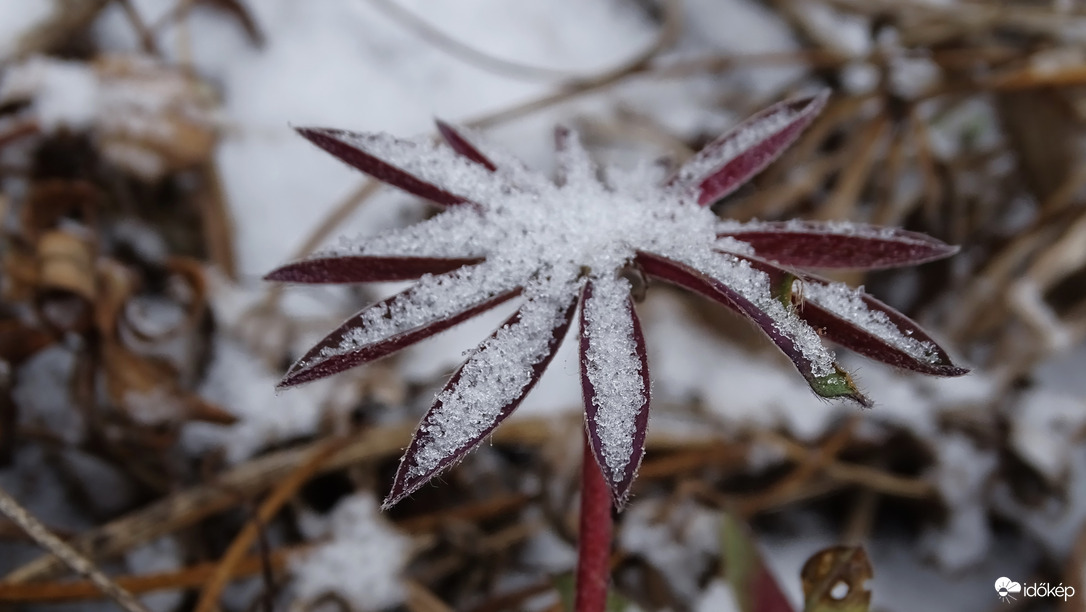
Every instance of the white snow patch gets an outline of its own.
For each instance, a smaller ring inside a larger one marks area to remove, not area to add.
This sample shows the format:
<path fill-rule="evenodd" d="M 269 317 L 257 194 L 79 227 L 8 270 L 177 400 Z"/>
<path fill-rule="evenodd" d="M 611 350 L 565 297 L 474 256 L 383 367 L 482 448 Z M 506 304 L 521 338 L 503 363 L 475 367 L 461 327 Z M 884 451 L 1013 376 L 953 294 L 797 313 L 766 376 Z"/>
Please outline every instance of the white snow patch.
<path fill-rule="evenodd" d="M 171 536 L 165 536 L 134 548 L 125 555 L 125 560 L 130 572 L 136 574 L 164 573 L 178 570 L 183 567 L 183 552 L 177 541 Z M 177 609 L 184 595 L 184 591 L 176 590 L 168 590 L 142 596 L 141 601 L 153 612 L 169 612 Z"/>
<path fill-rule="evenodd" d="M 336 409 L 338 405 L 333 396 L 337 384 L 333 381 L 318 381 L 283 394 L 277 394 L 275 388 L 279 377 L 267 369 L 260 356 L 250 353 L 238 343 L 221 336 L 214 345 L 214 355 L 206 377 L 198 391 L 206 399 L 222 407 L 239 418 L 239 422 L 229 427 L 196 422 L 186 424 L 182 430 L 181 444 L 190 454 L 200 454 L 215 449 L 223 450 L 231 463 L 243 461 L 266 446 L 285 439 L 314 434 L 323 411 Z"/>
<path fill-rule="evenodd" d="M 68 443 L 79 444 L 85 435 L 85 422 L 82 413 L 72 401 L 68 386 L 57 382 L 70 380 L 75 364 L 75 354 L 65 346 L 55 345 L 42 350 L 32 357 L 20 367 L 15 387 L 12 391 L 12 398 L 19 407 L 19 426 L 27 428 L 43 428 Z"/>
<path fill-rule="evenodd" d="M 0 84 L 0 103 L 23 99 L 30 100 L 36 118 L 44 130 L 51 130 L 61 127 L 78 129 L 90 127 L 99 115 L 101 93 L 99 80 L 89 65 L 85 63 L 35 56 L 7 68 Z"/>
<path fill-rule="evenodd" d="M 988 528 L 986 494 L 989 481 L 996 467 L 997 460 L 993 452 L 978 448 L 972 440 L 960 434 L 949 434 L 941 437 L 933 447 L 938 456 L 932 477 L 950 513 L 949 521 L 942 529 L 929 531 L 922 543 L 923 547 L 931 551 L 944 568 L 954 571 L 967 567 L 983 558 L 990 546 L 991 534 Z"/>
<path fill-rule="evenodd" d="M 785 53 L 799 50 L 800 46 L 791 29 L 777 14 L 764 5 L 750 0 L 688 0 L 682 3 L 685 10 L 684 25 L 687 31 L 683 39 L 685 44 L 681 47 L 684 51 L 692 48 L 709 49 L 728 55 L 747 55 L 771 53 Z M 798 66 L 785 66 L 773 67 L 761 66 L 755 69 L 741 69 L 732 81 L 741 85 L 740 89 L 756 100 L 775 96 L 781 89 L 794 82 L 803 74 L 805 68 Z M 732 75 L 712 75 L 718 80 Z"/>
<path fill-rule="evenodd" d="M 355 494 L 340 501 L 331 513 L 332 541 L 290 562 L 293 589 L 301 601 L 312 602 L 326 593 L 337 593 L 359 610 L 383 609 L 402 603 L 405 595 L 401 574 L 410 557 L 411 542 L 407 537 L 391 529 L 382 519 L 375 499 L 365 494 Z"/>
<path fill-rule="evenodd" d="M 688 601 L 698 596 L 700 590 L 697 581 L 713 558 L 720 553 L 720 519 L 717 513 L 690 502 L 675 504 L 660 499 L 637 501 L 625 510 L 621 530 L 618 535 L 619 545 L 628 552 L 641 555 L 665 576 L 676 594 L 681 598 Z"/>
<path fill-rule="evenodd" d="M 1072 454 L 1071 449 L 1077 445 L 1086 429 L 1086 402 L 1079 398 L 1043 389 L 1038 389 L 1023 394 L 1011 417 L 1011 429 L 1010 444 L 1016 453 L 1050 482 L 1057 483 L 1066 476 Z"/>

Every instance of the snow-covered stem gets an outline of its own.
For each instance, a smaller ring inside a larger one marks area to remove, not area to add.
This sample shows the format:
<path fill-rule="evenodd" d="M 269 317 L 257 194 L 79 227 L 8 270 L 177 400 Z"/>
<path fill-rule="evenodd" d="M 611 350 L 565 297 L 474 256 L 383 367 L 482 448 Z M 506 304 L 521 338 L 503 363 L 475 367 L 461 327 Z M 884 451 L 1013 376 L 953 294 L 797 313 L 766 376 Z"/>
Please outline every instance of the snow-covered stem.
<path fill-rule="evenodd" d="M 606 609 L 607 594 L 610 575 L 610 559 L 612 536 L 612 500 L 611 491 L 592 452 L 586 431 L 584 435 L 578 550 L 575 608 L 575 612 L 602 612 Z"/>

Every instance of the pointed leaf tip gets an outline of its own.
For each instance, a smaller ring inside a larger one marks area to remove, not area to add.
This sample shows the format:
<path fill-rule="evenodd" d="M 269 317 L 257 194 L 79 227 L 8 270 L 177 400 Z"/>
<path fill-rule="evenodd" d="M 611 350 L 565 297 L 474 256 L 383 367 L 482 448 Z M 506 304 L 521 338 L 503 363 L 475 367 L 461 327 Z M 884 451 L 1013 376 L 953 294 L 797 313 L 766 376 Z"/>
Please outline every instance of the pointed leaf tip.
<path fill-rule="evenodd" d="M 396 473 L 392 488 L 384 502 L 384 507 L 391 507 L 416 491 L 438 473 L 463 457 L 515 410 L 537 382 L 553 358 L 571 323 L 577 302 L 576 295 L 565 303 L 529 300 L 485 341 L 450 379 L 420 423 Z"/>
<path fill-rule="evenodd" d="M 521 290 L 514 280 L 480 289 L 477 294 L 458 290 L 459 285 L 476 283 L 491 276 L 493 270 L 488 263 L 475 266 L 461 268 L 443 275 L 428 277 L 402 292 L 362 310 L 347 320 L 308 351 L 290 368 L 279 384 L 279 388 L 289 387 L 326 377 L 383 357 L 446 329 L 518 295 Z"/>
<path fill-rule="evenodd" d="M 852 401 L 864 408 L 872 408 L 874 404 L 870 399 L 860 392 L 854 381 L 848 373 L 835 364 L 833 373 L 822 376 L 812 377 L 808 379 L 811 389 L 819 396 L 828 399 L 844 399 Z"/>
<path fill-rule="evenodd" d="M 440 205 L 453 206 L 467 202 L 470 198 L 455 193 L 440 185 L 456 178 L 456 169 L 442 163 L 446 158 L 431 149 L 425 149 L 417 143 L 380 134 L 359 133 L 328 128 L 296 127 L 297 132 L 311 142 L 349 165 L 378 180 Z M 415 169 L 409 170 L 402 165 L 414 165 Z M 396 161 L 383 159 L 395 156 Z"/>
<path fill-rule="evenodd" d="M 801 317 L 810 324 L 821 331 L 825 338 L 853 351 L 880 362 L 910 371 L 937 376 L 951 377 L 965 375 L 969 370 L 954 364 L 950 356 L 920 325 L 903 314 L 861 290 L 854 290 L 840 283 L 834 283 L 806 275 L 803 279 L 803 301 L 799 311 Z"/>
<path fill-rule="evenodd" d="M 435 117 L 435 123 L 439 133 L 448 145 L 457 153 L 492 172 L 497 170 L 497 166 L 472 143 L 460 129 Z"/>
<path fill-rule="evenodd" d="M 814 120 L 824 107 L 829 97 L 829 90 L 823 90 L 819 94 L 779 102 L 753 115 L 705 147 L 679 168 L 666 184 L 680 190 L 691 190 L 700 205 L 709 205 L 729 195 L 778 158 Z"/>

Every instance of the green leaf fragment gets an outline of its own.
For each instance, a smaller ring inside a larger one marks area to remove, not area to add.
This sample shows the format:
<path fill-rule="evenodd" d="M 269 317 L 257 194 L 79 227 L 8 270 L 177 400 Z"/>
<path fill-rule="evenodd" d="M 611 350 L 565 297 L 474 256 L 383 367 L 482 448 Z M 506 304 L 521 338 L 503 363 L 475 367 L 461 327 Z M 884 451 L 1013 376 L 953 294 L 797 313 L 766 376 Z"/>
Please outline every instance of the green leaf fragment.
<path fill-rule="evenodd" d="M 784 306 L 786 310 L 792 310 L 794 306 L 793 300 L 794 286 L 797 277 L 791 273 L 785 272 L 781 281 L 773 291 L 774 297 Z"/>
<path fill-rule="evenodd" d="M 844 398 L 850 399 L 865 407 L 870 407 L 870 400 L 860 392 L 850 375 L 834 363 L 835 372 L 821 376 L 813 376 L 808 379 L 812 390 L 818 395 L 827 399 Z"/>

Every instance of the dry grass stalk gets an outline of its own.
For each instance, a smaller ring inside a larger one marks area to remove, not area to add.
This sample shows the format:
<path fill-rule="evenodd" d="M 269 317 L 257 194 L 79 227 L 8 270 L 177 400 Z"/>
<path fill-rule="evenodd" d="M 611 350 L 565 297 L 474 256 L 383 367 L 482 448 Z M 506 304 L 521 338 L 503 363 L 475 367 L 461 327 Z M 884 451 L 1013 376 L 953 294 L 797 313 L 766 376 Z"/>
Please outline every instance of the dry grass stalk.
<path fill-rule="evenodd" d="M 276 486 L 259 508 L 256 514 L 237 535 L 223 556 L 215 573 L 210 576 L 202 591 L 195 608 L 196 612 L 213 612 L 217 609 L 219 596 L 233 574 L 236 567 L 257 537 L 258 533 L 271 521 L 281 508 L 322 466 L 331 457 L 349 444 L 350 439 L 337 439 L 328 442 L 313 451 L 310 457 L 300 464 Z"/>
<path fill-rule="evenodd" d="M 58 559 L 72 570 L 89 579 L 94 586 L 117 603 L 125 612 L 150 612 L 131 593 L 112 580 L 90 561 L 53 534 L 27 510 L 5 491 L 0 488 L 0 511 L 21 528 L 39 545 L 52 553 Z"/>

